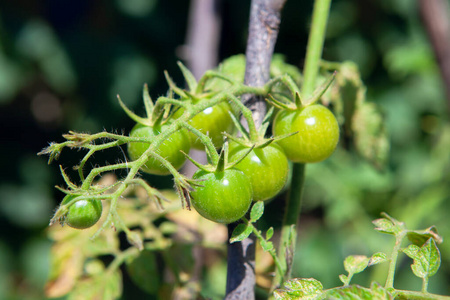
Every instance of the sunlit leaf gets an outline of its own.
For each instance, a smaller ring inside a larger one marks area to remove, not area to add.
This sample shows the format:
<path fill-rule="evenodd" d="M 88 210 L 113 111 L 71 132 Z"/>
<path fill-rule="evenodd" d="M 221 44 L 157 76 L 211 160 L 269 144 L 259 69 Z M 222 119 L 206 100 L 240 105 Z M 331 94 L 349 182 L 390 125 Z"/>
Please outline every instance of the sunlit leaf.
<path fill-rule="evenodd" d="M 424 230 L 411 230 L 407 232 L 407 236 L 410 241 L 414 244 L 420 247 L 421 246 L 425 243 L 431 238 L 435 240 L 435 242 L 440 243 L 442 243 L 443 239 L 442 237 L 438 235 L 437 228 L 436 230 L 435 226 L 432 226 Z"/>
<path fill-rule="evenodd" d="M 440 252 L 436 245 L 435 240 L 431 238 L 420 248 L 415 245 L 411 245 L 403 251 L 410 257 L 413 258 L 414 262 L 411 266 L 413 273 L 418 277 L 423 278 L 427 278 L 433 276 L 438 270 L 440 266 L 441 261 Z"/>
<path fill-rule="evenodd" d="M 273 227 L 271 227 L 267 230 L 266 235 L 266 239 L 269 240 L 272 238 L 274 231 Z"/>
<path fill-rule="evenodd" d="M 260 241 L 261 245 L 261 248 L 262 246 L 263 250 L 267 252 L 268 251 L 272 250 L 274 247 L 273 243 L 269 241 L 263 240 Z"/>
<path fill-rule="evenodd" d="M 393 234 L 396 232 L 396 228 L 394 224 L 389 220 L 385 218 L 381 218 L 373 221 L 371 222 L 376 226 L 375 230 L 379 231 L 384 233 Z"/>
<path fill-rule="evenodd" d="M 274 295 L 276 299 L 314 299 L 322 293 L 323 287 L 320 281 L 312 278 L 296 278 L 288 281 L 284 283 L 284 289 L 279 289 L 275 291 Z"/>
<path fill-rule="evenodd" d="M 370 259 L 366 256 L 362 255 L 352 255 L 347 257 L 346 257 L 344 261 L 344 267 L 346 271 L 350 274 L 354 274 L 359 273 L 366 269 L 368 265 Z"/>
<path fill-rule="evenodd" d="M 368 265 L 369 266 L 375 265 L 387 261 L 387 256 L 386 254 L 382 252 L 378 252 L 378 253 L 373 254 L 370 258 Z"/>
<path fill-rule="evenodd" d="M 327 291 L 321 299 L 346 300 L 384 300 L 393 299 L 391 295 L 383 288 L 377 283 L 373 283 L 370 289 L 362 287 L 357 285 L 353 285 L 344 287 L 335 288 Z"/>
<path fill-rule="evenodd" d="M 348 276 L 347 276 L 344 274 L 340 274 L 339 277 L 340 281 L 345 285 L 348 285 L 349 284 L 349 280 Z"/>
<path fill-rule="evenodd" d="M 264 212 L 264 202 L 262 201 L 257 201 L 253 206 L 250 213 L 250 222 L 254 223 L 255 222 L 260 219 Z"/>
<path fill-rule="evenodd" d="M 86 300 L 109 299 L 115 299 L 119 298 L 122 292 L 122 278 L 121 274 L 119 270 L 113 272 L 104 272 L 94 277 L 89 277 L 78 282 L 76 286 L 72 292 L 68 295 L 68 300 Z"/>
<path fill-rule="evenodd" d="M 230 239 L 230 243 L 239 242 L 237 241 L 242 241 L 249 236 L 252 232 L 252 227 L 251 225 L 243 224 L 238 224 L 236 228 L 234 230 Z"/>

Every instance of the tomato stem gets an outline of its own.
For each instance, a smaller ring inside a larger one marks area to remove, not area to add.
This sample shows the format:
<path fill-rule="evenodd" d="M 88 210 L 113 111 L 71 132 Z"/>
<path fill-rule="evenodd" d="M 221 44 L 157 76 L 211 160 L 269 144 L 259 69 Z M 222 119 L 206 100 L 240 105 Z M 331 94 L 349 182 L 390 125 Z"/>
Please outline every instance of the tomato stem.
<path fill-rule="evenodd" d="M 316 0 L 314 5 L 311 28 L 307 46 L 307 50 L 305 59 L 304 74 L 304 80 L 302 90 L 303 97 L 309 98 L 308 96 L 313 93 L 319 68 L 319 65 L 322 54 L 325 35 L 331 1 L 332 0 Z"/>
<path fill-rule="evenodd" d="M 292 232 L 297 225 L 301 208 L 301 203 L 304 184 L 305 172 L 305 164 L 299 163 L 294 163 L 293 168 L 293 174 L 292 176 L 291 187 L 288 192 L 286 200 L 285 211 L 281 234 L 280 242 L 278 252 L 278 258 L 286 273 L 280 276 L 277 272 L 273 284 L 272 289 L 276 288 L 290 276 L 290 271 L 292 266 L 287 265 L 287 261 L 293 261 L 292 257 L 286 257 L 286 250 L 289 247 L 295 247 L 296 243 L 296 235 Z"/>

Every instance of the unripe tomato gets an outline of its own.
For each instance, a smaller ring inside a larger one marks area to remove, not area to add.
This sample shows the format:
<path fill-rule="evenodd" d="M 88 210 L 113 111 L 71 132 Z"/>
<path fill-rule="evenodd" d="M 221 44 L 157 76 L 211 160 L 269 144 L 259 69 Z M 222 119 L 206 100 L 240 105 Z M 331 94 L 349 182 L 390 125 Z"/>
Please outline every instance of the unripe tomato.
<path fill-rule="evenodd" d="M 95 200 L 81 199 L 70 206 L 68 212 L 65 217 L 65 223 L 69 226 L 73 228 L 80 229 L 85 229 L 91 227 L 97 223 L 101 216 L 102 212 L 102 202 L 99 200 Z M 68 195 L 64 197 L 64 198 L 61 204 L 67 204 L 76 197 L 74 196 Z"/>
<path fill-rule="evenodd" d="M 254 149 L 238 164 L 235 167 L 243 172 L 251 181 L 253 192 L 253 201 L 267 200 L 272 198 L 275 196 L 282 190 L 286 183 L 288 178 L 289 168 L 288 160 L 282 148 L 275 143 L 273 143 L 265 147 Z M 250 149 L 236 143 L 230 143 L 229 160 L 234 161 L 238 159 Z"/>
<path fill-rule="evenodd" d="M 276 116 L 273 125 L 273 133 L 278 136 L 299 131 L 297 134 L 281 140 L 277 142 L 283 149 L 288 158 L 293 162 L 308 163 L 312 163 L 321 161 L 329 157 L 334 151 L 337 145 L 339 138 L 339 127 L 336 119 L 332 112 L 327 108 L 318 104 L 314 104 L 302 108 L 298 110 L 282 110 Z"/>
<path fill-rule="evenodd" d="M 250 207 L 252 200 L 252 189 L 250 181 L 243 172 L 236 169 L 229 169 L 219 172 L 207 172 L 203 170 L 199 170 L 193 175 L 193 179 L 203 180 L 199 182 L 202 186 L 196 188 L 191 193 L 191 203 L 198 213 L 204 217 L 215 222 L 226 224 L 234 222 L 243 217 Z"/>
<path fill-rule="evenodd" d="M 233 128 L 233 123 L 229 113 L 231 109 L 229 104 L 226 102 L 222 102 L 211 107 L 207 108 L 192 118 L 189 122 L 192 126 L 211 138 L 213 143 L 216 148 L 221 148 L 223 144 L 223 137 L 222 132 L 231 132 Z M 192 147 L 199 150 L 205 150 L 205 147 L 194 133 L 188 132 L 191 139 Z M 176 118 L 180 117 L 185 110 L 181 108 L 175 112 L 173 117 Z M 208 100 L 199 100 L 203 102 Z"/>
<path fill-rule="evenodd" d="M 169 161 L 176 169 L 180 169 L 186 161 L 186 158 L 180 150 L 188 153 L 190 149 L 190 142 L 187 130 L 183 129 L 175 132 L 166 140 L 161 144 L 155 152 Z M 155 127 L 146 126 L 138 123 L 133 128 L 130 133 L 130 137 L 144 137 L 148 138 L 155 137 L 169 126 L 169 124 L 165 124 Z M 141 169 L 148 173 L 158 175 L 166 175 L 170 174 L 169 170 L 165 167 L 161 165 L 159 161 L 152 157 L 150 157 Z M 148 148 L 150 144 L 142 142 L 133 142 L 128 144 L 128 153 L 131 159 L 134 160 L 138 159 Z"/>

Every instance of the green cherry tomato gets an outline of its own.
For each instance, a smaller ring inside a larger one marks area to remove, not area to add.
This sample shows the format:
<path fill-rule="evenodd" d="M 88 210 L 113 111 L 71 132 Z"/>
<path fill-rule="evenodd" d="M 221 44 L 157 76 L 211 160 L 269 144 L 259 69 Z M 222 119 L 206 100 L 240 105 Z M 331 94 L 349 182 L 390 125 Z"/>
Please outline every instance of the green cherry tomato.
<path fill-rule="evenodd" d="M 285 110 L 279 112 L 275 118 L 273 125 L 273 132 L 275 136 L 278 136 L 299 131 L 297 134 L 281 140 L 277 142 L 283 149 L 288 158 L 293 162 L 308 163 L 319 162 L 329 157 L 334 151 L 337 145 L 339 138 L 339 127 L 336 118 L 328 108 L 318 104 L 313 104 L 295 111 Z"/>
<path fill-rule="evenodd" d="M 262 201 L 270 199 L 277 195 L 283 188 L 287 182 L 289 171 L 289 165 L 288 160 L 281 147 L 274 143 L 273 143 L 265 147 L 254 149 L 238 164 L 235 167 L 243 172 L 251 181 L 253 192 L 253 201 Z M 235 161 L 243 156 L 250 149 L 246 147 L 235 143 L 230 143 L 229 154 L 229 161 Z"/>
<path fill-rule="evenodd" d="M 169 161 L 176 170 L 181 168 L 187 159 L 180 150 L 184 151 L 185 153 L 189 153 L 190 147 L 190 142 L 187 130 L 183 129 L 174 133 L 160 145 L 155 152 Z M 154 137 L 167 128 L 170 124 L 165 124 L 155 127 L 146 126 L 141 124 L 136 124 L 130 133 L 130 137 L 142 137 L 149 138 Z M 169 170 L 166 167 L 162 166 L 160 162 L 151 156 L 142 167 L 143 171 L 151 174 L 160 175 L 166 175 L 170 174 Z M 133 142 L 128 144 L 128 153 L 131 159 L 134 160 L 138 159 L 148 148 L 150 144 L 142 142 Z"/>
<path fill-rule="evenodd" d="M 68 212 L 65 217 L 65 223 L 69 226 L 73 228 L 80 229 L 85 229 L 91 227 L 97 223 L 101 216 L 102 212 L 102 202 L 99 200 L 95 200 L 81 199 L 70 206 Z M 76 197 L 74 196 L 68 195 L 63 199 L 62 204 L 67 204 Z"/>
<path fill-rule="evenodd" d="M 243 217 L 250 207 L 252 200 L 252 189 L 250 181 L 245 174 L 238 170 L 234 169 L 228 169 L 221 172 L 207 172 L 203 170 L 199 170 L 193 175 L 193 179 L 203 180 L 199 183 L 203 186 L 197 187 L 191 193 L 191 203 L 198 213 L 207 219 L 215 222 L 227 224 L 238 220 Z"/>
<path fill-rule="evenodd" d="M 222 132 L 231 132 L 233 128 L 233 122 L 229 114 L 230 106 L 227 102 L 222 102 L 214 106 L 205 109 L 192 118 L 189 122 L 192 126 L 204 134 L 208 135 L 211 139 L 216 148 L 221 148 L 223 144 L 223 137 Z M 199 150 L 205 150 L 205 146 L 201 142 L 196 135 L 190 132 L 189 134 L 191 141 L 192 147 Z M 178 118 L 182 115 L 184 111 L 183 109 L 179 109 L 174 114 L 173 118 Z M 196 103 L 200 103 L 207 100 L 206 99 Z"/>

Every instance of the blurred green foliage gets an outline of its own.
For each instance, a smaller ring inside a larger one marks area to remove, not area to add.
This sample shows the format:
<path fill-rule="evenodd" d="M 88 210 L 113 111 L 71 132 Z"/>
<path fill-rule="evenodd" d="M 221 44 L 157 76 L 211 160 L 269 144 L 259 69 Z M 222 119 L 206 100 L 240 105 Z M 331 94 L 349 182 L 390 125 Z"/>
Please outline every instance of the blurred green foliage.
<path fill-rule="evenodd" d="M 81 131 L 118 130 L 128 132 L 133 124 L 120 109 L 114 96 L 119 93 L 126 105 L 138 112 L 143 112 L 140 99 L 142 84 L 147 82 L 152 95 L 161 95 L 167 91 L 162 71 L 167 69 L 176 82 L 182 81 L 176 65 L 180 46 L 185 43 L 188 1 L 127 0 L 105 1 L 10 1 L 0 2 L 0 126 L 2 130 L 2 171 L 0 175 L 0 294 L 6 299 L 45 299 L 43 288 L 48 272 L 50 244 L 44 231 L 55 207 L 63 195 L 51 187 L 62 182 L 57 165 L 47 166 L 44 159 L 35 156 L 49 141 L 60 140 L 60 135 L 70 129 Z M 295 256 L 294 276 L 318 278 L 328 288 L 339 284 L 338 274 L 343 273 L 342 259 L 351 254 L 369 254 L 391 248 L 392 240 L 374 232 L 371 222 L 383 211 L 406 223 L 410 229 L 435 225 L 445 240 L 440 247 L 442 255 L 442 268 L 430 283 L 429 292 L 450 295 L 450 244 L 446 241 L 450 236 L 448 215 L 450 199 L 450 126 L 443 86 L 430 44 L 418 15 L 416 1 L 398 0 L 361 1 L 353 0 L 333 0 L 323 58 L 328 61 L 355 61 L 367 87 L 367 99 L 380 105 L 384 112 L 391 145 L 388 165 L 382 170 L 376 170 L 361 158 L 342 141 L 342 147 L 328 161 L 308 166 L 303 213 L 301 220 L 298 252 Z M 276 51 L 284 54 L 290 63 L 301 66 L 303 61 L 312 1 L 287 1 Z M 223 22 L 220 58 L 244 52 L 245 48 L 249 3 L 234 0 L 222 2 Z M 420 283 L 411 273 L 409 260 L 405 255 L 396 277 L 396 287 L 417 290 Z M 217 265 L 206 273 L 204 295 L 216 295 L 222 287 L 224 265 Z M 354 281 L 366 284 L 371 279 L 384 283 L 386 267 L 382 264 L 373 268 L 372 272 L 355 276 Z M 281 219 L 280 208 L 272 207 L 262 221 L 273 225 Z M 76 164 L 80 154 L 65 152 L 60 162 L 65 168 Z M 97 158 L 100 162 L 123 160 L 125 155 L 120 150 Z M 131 299 L 137 293 L 131 280 L 125 280 L 123 299 Z M 161 187 L 172 187 L 169 177 L 158 183 L 154 177 L 148 176 L 149 181 Z"/>

